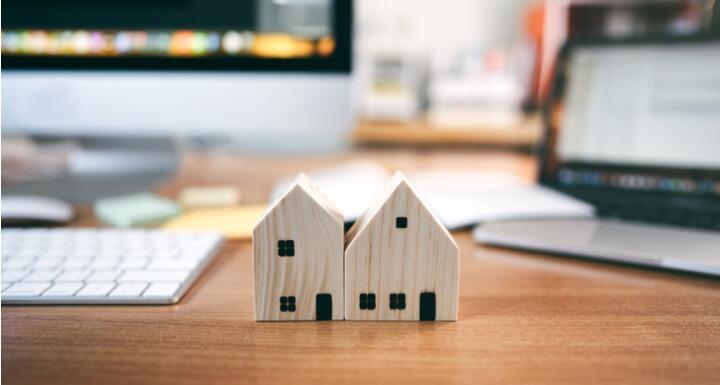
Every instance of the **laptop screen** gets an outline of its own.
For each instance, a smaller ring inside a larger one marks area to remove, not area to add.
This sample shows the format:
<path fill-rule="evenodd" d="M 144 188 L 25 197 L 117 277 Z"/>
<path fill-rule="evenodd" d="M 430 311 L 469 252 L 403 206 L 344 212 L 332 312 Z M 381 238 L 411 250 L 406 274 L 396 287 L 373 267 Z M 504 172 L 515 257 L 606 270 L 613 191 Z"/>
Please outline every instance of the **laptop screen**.
<path fill-rule="evenodd" d="M 570 43 L 559 63 L 554 93 L 547 116 L 549 127 L 541 179 L 544 183 L 581 197 L 599 197 L 592 192 L 602 191 L 606 197 L 608 190 L 650 194 L 657 196 L 679 196 L 712 199 L 720 199 L 720 41 L 707 39 L 661 42 Z"/>

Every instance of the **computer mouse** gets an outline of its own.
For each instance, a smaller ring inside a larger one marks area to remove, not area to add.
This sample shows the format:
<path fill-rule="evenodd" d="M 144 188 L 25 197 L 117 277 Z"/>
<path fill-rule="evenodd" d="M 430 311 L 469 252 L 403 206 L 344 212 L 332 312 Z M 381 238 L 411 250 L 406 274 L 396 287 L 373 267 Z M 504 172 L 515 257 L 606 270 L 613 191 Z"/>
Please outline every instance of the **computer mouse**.
<path fill-rule="evenodd" d="M 9 195 L 2 196 L 0 207 L 2 226 L 18 227 L 47 226 L 59 225 L 69 222 L 74 216 L 73 208 L 70 204 L 58 199 L 32 195 Z"/>

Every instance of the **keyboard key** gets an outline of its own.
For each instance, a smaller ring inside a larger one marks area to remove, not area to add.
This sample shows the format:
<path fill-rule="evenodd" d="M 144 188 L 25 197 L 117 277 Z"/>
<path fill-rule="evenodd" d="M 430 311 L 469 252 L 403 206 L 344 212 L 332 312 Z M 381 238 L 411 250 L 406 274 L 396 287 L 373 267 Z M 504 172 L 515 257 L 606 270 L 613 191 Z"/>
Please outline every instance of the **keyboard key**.
<path fill-rule="evenodd" d="M 122 260 L 118 266 L 117 267 L 124 270 L 136 269 L 140 269 L 143 268 L 148 265 L 149 261 L 148 259 L 131 259 L 129 260 Z"/>
<path fill-rule="evenodd" d="M 50 282 L 19 282 L 14 284 L 8 288 L 2 293 L 3 297 L 26 296 L 37 296 L 51 286 Z"/>
<path fill-rule="evenodd" d="M 158 250 L 153 256 L 154 259 L 173 259 L 177 258 L 178 254 L 179 253 L 175 250 Z"/>
<path fill-rule="evenodd" d="M 98 296 L 105 296 L 115 287 L 115 283 L 89 283 L 83 287 L 79 292 L 75 295 L 79 297 Z"/>
<path fill-rule="evenodd" d="M 63 282 L 67 281 L 71 282 L 82 281 L 92 273 L 92 271 L 87 269 L 72 269 L 70 270 L 66 270 L 55 279 L 56 282 Z"/>
<path fill-rule="evenodd" d="M 180 254 L 179 259 L 190 260 L 202 260 L 206 255 L 207 254 L 207 250 L 193 250 L 191 251 L 185 251 Z"/>
<path fill-rule="evenodd" d="M 118 265 L 119 261 L 120 260 L 106 259 L 95 259 L 89 266 L 90 268 L 99 269 L 109 269 L 114 267 Z"/>
<path fill-rule="evenodd" d="M 110 293 L 110 297 L 136 297 L 140 296 L 145 289 L 149 285 L 146 283 L 121 283 Z"/>
<path fill-rule="evenodd" d="M 62 259 L 58 258 L 38 258 L 33 265 L 34 268 L 55 268 L 59 266 L 63 261 Z"/>
<path fill-rule="evenodd" d="M 56 260 L 62 260 L 69 256 L 73 255 L 67 251 L 58 249 L 61 247 L 54 245 L 49 245 L 47 250 L 46 250 L 38 257 L 39 259 Z"/>
<path fill-rule="evenodd" d="M 51 281 L 60 274 L 60 270 L 54 269 L 39 269 L 32 271 L 27 277 L 23 278 L 23 282 L 44 282 Z"/>
<path fill-rule="evenodd" d="M 144 230 L 90 229 L 44 229 L 22 230 L 3 229 L 1 234 L 2 264 L 2 300 L 19 304 L 34 304 L 70 303 L 75 299 L 82 304 L 84 298 L 94 303 L 130 302 L 135 303 L 156 303 L 169 300 L 180 294 L 181 288 L 190 284 L 189 279 L 223 239 L 216 234 L 208 235 L 202 232 Z"/>
<path fill-rule="evenodd" d="M 3 262 L 2 267 L 3 269 L 22 268 L 29 266 L 33 262 L 33 258 L 29 256 L 16 256 L 9 258 Z"/>
<path fill-rule="evenodd" d="M 29 246 L 22 246 L 15 254 L 15 256 L 21 259 L 31 260 L 37 257 L 42 253 L 42 249 L 35 245 Z"/>
<path fill-rule="evenodd" d="M 172 297 L 180 286 L 180 284 L 174 283 L 154 283 L 143 293 L 143 297 Z"/>
<path fill-rule="evenodd" d="M 111 282 L 116 280 L 118 276 L 123 272 L 119 270 L 97 270 L 89 276 L 86 280 L 88 282 Z"/>
<path fill-rule="evenodd" d="M 49 289 L 41 295 L 45 297 L 56 296 L 72 296 L 83 286 L 83 282 L 63 282 L 59 283 L 56 283 Z"/>
<path fill-rule="evenodd" d="M 116 250 L 122 247 L 122 245 L 116 245 L 118 246 L 115 246 L 111 249 L 99 251 L 101 252 L 96 256 L 96 260 L 114 260 L 116 261 L 121 259 L 123 255 L 123 252 Z"/>
<path fill-rule="evenodd" d="M 125 260 L 137 259 L 146 260 L 150 258 L 151 257 L 151 253 L 149 251 L 145 250 L 132 250 L 134 251 L 129 251 L 124 257 Z"/>
<path fill-rule="evenodd" d="M 86 258 L 78 258 L 72 257 L 74 258 L 69 258 L 63 262 L 64 263 L 60 266 L 64 269 L 77 269 L 86 267 L 90 264 L 91 260 Z"/>
<path fill-rule="evenodd" d="M 198 260 L 190 259 L 162 259 L 160 260 L 152 260 L 148 266 L 148 269 L 192 269 L 196 267 L 199 262 Z"/>
<path fill-rule="evenodd" d="M 81 260 L 89 260 L 95 257 L 97 254 L 96 252 L 92 250 L 86 245 L 82 245 L 78 250 L 77 246 L 72 256 L 74 259 Z"/>
<path fill-rule="evenodd" d="M 2 273 L 2 281 L 5 282 L 12 283 L 20 280 L 30 273 L 30 271 L 26 269 L 10 269 L 3 266 Z"/>
<path fill-rule="evenodd" d="M 190 271 L 184 270 L 132 270 L 125 272 L 118 280 L 118 282 L 181 282 L 185 280 L 190 273 Z"/>

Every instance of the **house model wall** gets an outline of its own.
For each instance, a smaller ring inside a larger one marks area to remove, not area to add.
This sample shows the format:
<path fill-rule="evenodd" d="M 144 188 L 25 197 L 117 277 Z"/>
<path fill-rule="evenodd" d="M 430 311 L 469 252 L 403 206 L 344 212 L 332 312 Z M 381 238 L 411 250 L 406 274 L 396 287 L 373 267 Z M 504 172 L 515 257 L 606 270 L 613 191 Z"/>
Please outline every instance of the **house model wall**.
<path fill-rule="evenodd" d="M 255 299 L 255 316 L 258 321 L 324 320 L 343 320 L 343 218 L 335 206 L 313 186 L 305 174 L 299 176 L 287 191 L 272 205 L 254 228 L 253 236 Z"/>
<path fill-rule="evenodd" d="M 345 258 L 345 320 L 457 320 L 459 251 L 452 237 L 419 198 L 402 173 L 398 172 L 390 180 L 383 195 L 374 203 L 349 231 L 346 237 Z"/>

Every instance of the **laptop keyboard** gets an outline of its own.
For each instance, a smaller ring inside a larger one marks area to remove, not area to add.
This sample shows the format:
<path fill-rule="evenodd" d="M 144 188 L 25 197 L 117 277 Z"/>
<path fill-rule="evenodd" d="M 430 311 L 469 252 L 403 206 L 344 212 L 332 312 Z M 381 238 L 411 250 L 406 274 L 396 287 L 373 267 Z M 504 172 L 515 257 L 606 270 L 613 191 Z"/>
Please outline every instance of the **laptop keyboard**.
<path fill-rule="evenodd" d="M 714 210 L 706 207 L 697 209 L 672 207 L 657 205 L 648 205 L 647 202 L 637 201 L 626 201 L 622 203 L 616 201 L 611 203 L 594 202 L 597 212 L 600 217 L 611 218 L 670 225 L 708 230 L 720 230 L 720 210 Z"/>
<path fill-rule="evenodd" d="M 222 242 L 222 236 L 216 233 L 149 230 L 83 229 L 36 229 L 28 230 L 2 229 L 2 304 L 165 304 L 177 302 L 214 255 Z"/>

